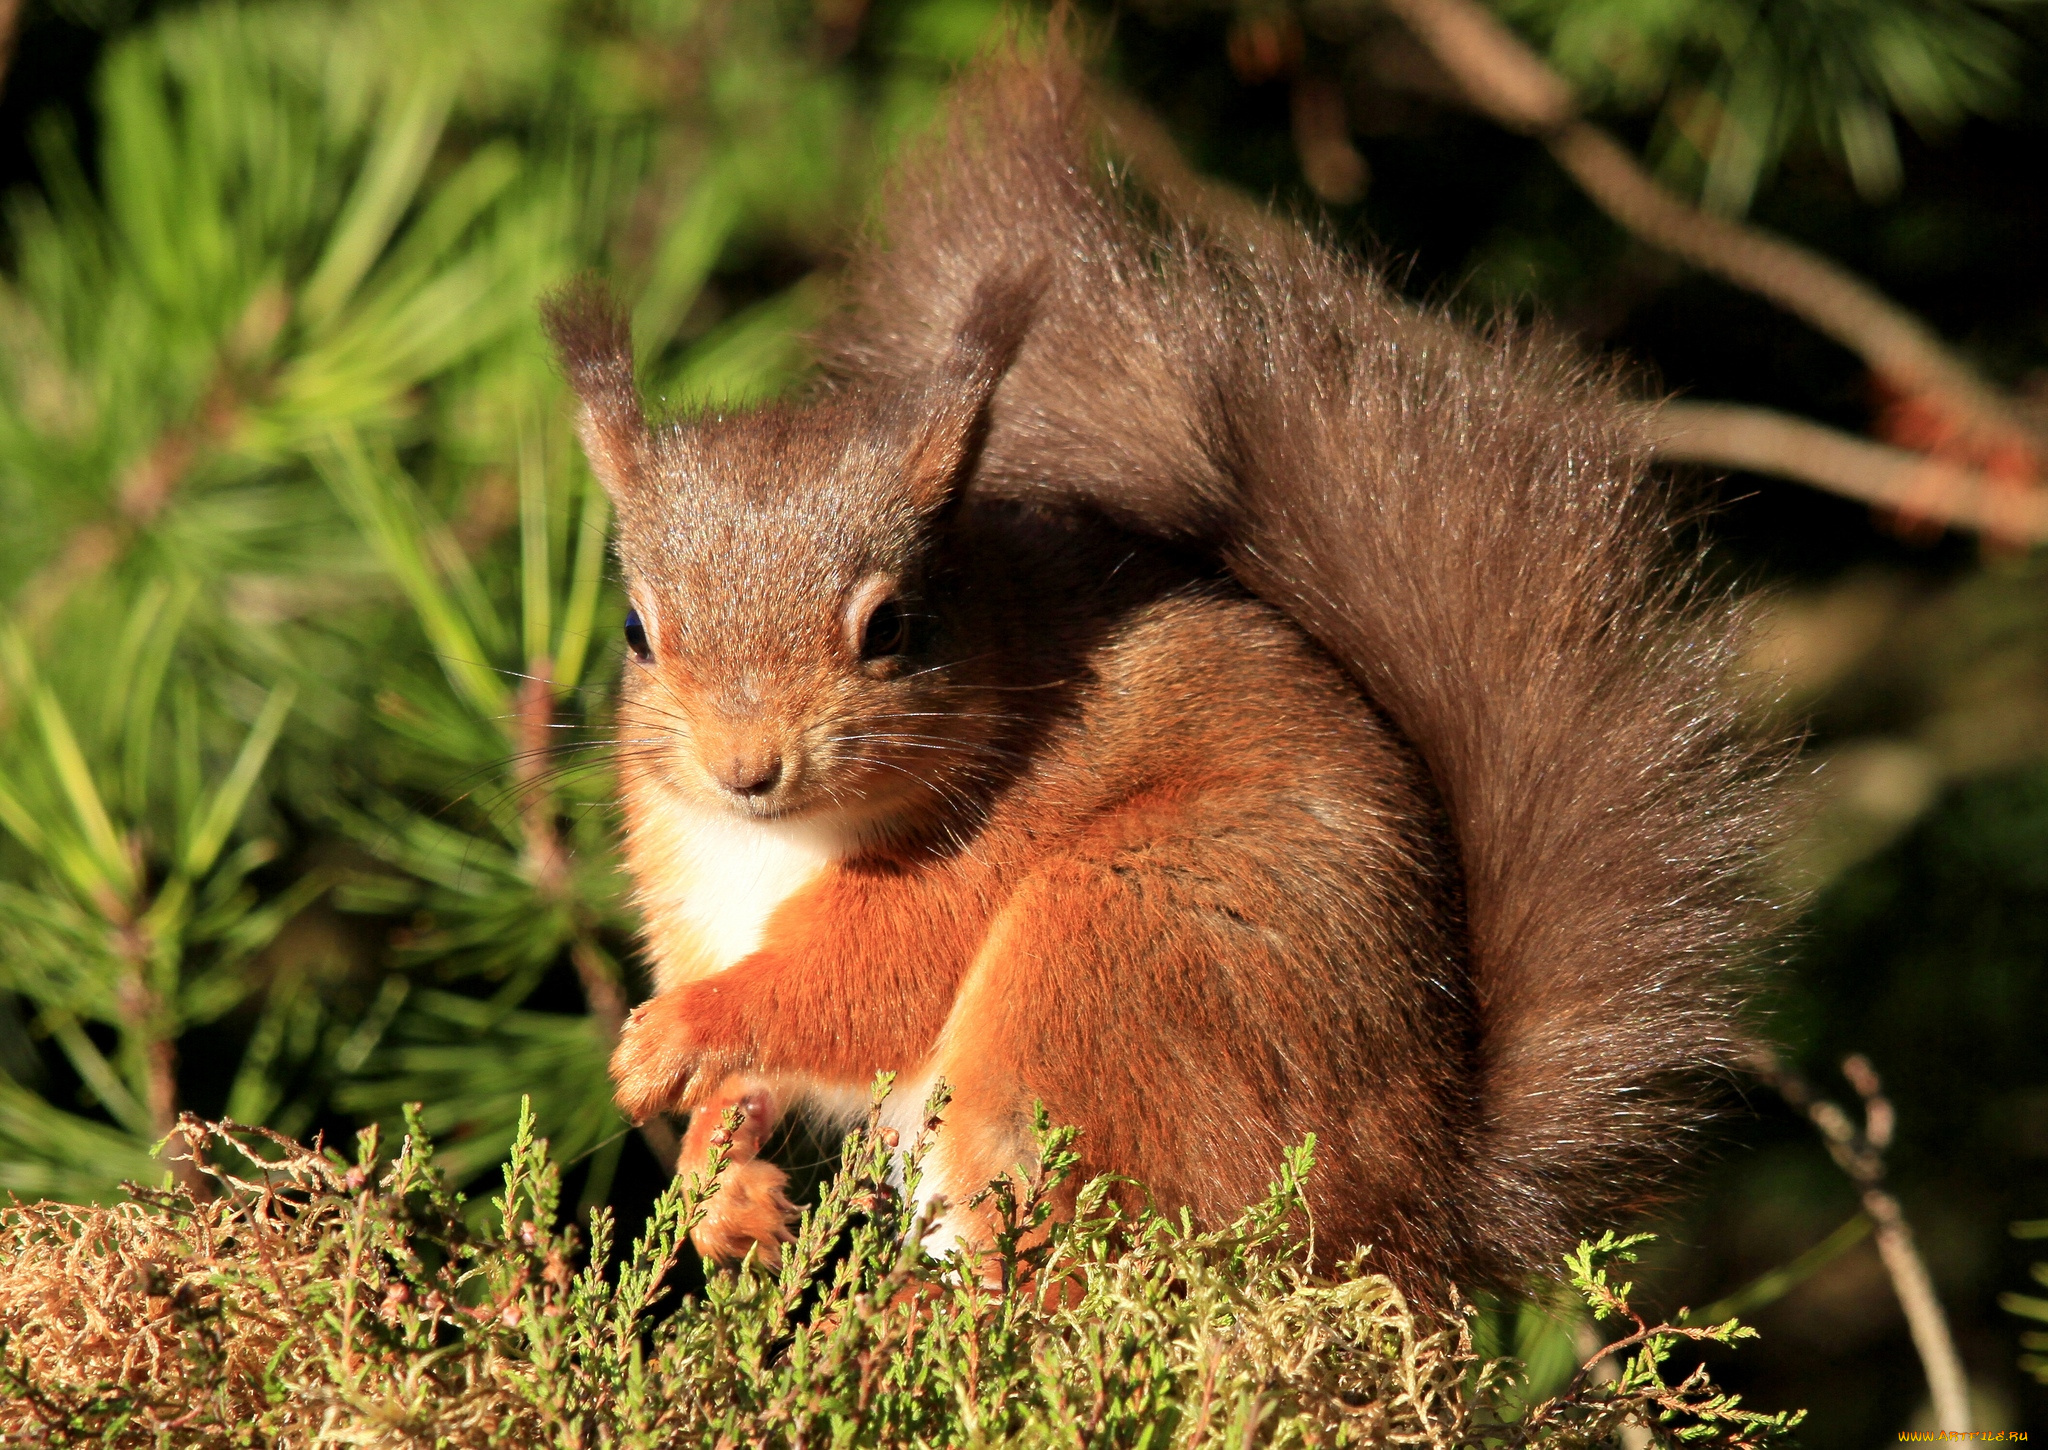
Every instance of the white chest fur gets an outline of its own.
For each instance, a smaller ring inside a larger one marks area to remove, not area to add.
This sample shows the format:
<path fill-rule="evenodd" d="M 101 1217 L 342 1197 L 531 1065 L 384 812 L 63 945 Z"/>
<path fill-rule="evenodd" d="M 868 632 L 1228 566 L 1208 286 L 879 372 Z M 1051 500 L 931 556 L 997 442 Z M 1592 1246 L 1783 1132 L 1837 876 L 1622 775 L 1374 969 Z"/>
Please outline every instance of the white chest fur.
<path fill-rule="evenodd" d="M 637 822 L 636 856 L 661 860 L 658 888 L 642 878 L 642 902 L 650 917 L 685 926 L 696 948 L 694 962 L 664 961 L 657 964 L 662 986 L 670 985 L 680 974 L 720 970 L 759 948 L 767 919 L 779 905 L 847 851 L 846 832 L 830 823 L 758 821 L 681 806 Z"/>

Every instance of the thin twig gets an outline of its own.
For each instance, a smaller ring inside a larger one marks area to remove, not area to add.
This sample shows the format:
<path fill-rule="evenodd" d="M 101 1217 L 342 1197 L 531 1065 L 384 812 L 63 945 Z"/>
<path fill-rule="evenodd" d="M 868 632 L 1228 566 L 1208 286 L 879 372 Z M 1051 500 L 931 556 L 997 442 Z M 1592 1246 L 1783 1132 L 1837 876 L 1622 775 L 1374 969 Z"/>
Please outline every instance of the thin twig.
<path fill-rule="evenodd" d="M 2048 491 L 1837 431 L 1820 424 L 1769 409 L 1734 404 L 1671 402 L 1660 407 L 1651 424 L 1660 459 L 1737 468 L 1795 480 L 1874 505 L 2005 540 L 2048 543 Z"/>
<path fill-rule="evenodd" d="M 138 1044 L 144 1075 L 144 1098 L 152 1136 L 163 1143 L 159 1154 L 178 1182 L 200 1201 L 210 1197 L 211 1189 L 198 1160 L 200 1145 L 187 1133 L 179 1132 L 178 1050 L 175 1036 L 167 1032 L 163 1004 L 149 982 L 151 944 L 139 926 L 128 920 L 114 930 L 115 948 L 126 970 L 115 997 L 124 1033 Z"/>
<path fill-rule="evenodd" d="M 1864 1121 L 1860 1129 L 1839 1105 L 1818 1097 L 1804 1077 L 1765 1051 L 1751 1060 L 1756 1072 L 1794 1108 L 1816 1125 L 1834 1161 L 1859 1186 L 1863 1210 L 1873 1223 L 1876 1244 L 1908 1322 L 1910 1333 L 1926 1374 L 1938 1429 L 1949 1435 L 1967 1435 L 1971 1427 L 1967 1379 L 1939 1299 L 1897 1198 L 1882 1186 L 1885 1170 L 1884 1153 L 1892 1139 L 1896 1114 L 1870 1061 L 1859 1054 L 1845 1059 L 1841 1070 L 1862 1101 Z"/>
<path fill-rule="evenodd" d="M 1505 127 L 1537 136 L 1593 200 L 1620 224 L 1647 242 L 1774 302 L 1863 357 L 1873 370 L 1907 393 L 1936 398 L 1980 442 L 2026 439 L 2038 451 L 2042 438 L 2020 407 L 1945 344 L 1925 323 L 1839 264 L 1761 228 L 1705 213 L 1661 186 L 1612 135 L 1582 119 L 1569 84 L 1476 0 L 1385 0 L 1460 87 L 1470 104 Z"/>
<path fill-rule="evenodd" d="M 1597 1327 L 1591 1319 L 1579 1319 L 1572 1330 L 1575 1354 L 1584 1367 L 1581 1371 L 1592 1384 L 1610 1384 L 1620 1380 L 1622 1373 L 1620 1361 L 1604 1342 Z M 1621 1450 L 1648 1450 L 1654 1443 L 1649 1431 L 1634 1419 L 1629 1419 L 1616 1430 L 1615 1439 Z"/>
<path fill-rule="evenodd" d="M 1291 129 L 1303 177 L 1322 201 L 1340 205 L 1355 203 L 1365 192 L 1370 180 L 1370 166 L 1352 142 L 1343 89 L 1334 80 L 1318 75 L 1298 75 L 1292 84 L 1290 96 Z"/>
<path fill-rule="evenodd" d="M 570 885 L 568 853 L 557 829 L 555 803 L 544 781 L 554 714 L 553 662 L 545 657 L 530 661 L 515 699 L 513 775 L 518 790 L 525 870 L 537 893 L 552 900 L 566 901 Z M 569 951 L 589 1013 L 598 1022 L 608 1046 L 616 1044 L 627 1016 L 626 998 L 616 974 L 582 929 L 577 930 Z M 673 1127 L 658 1117 L 638 1125 L 643 1141 L 665 1169 L 674 1168 L 681 1144 Z"/>

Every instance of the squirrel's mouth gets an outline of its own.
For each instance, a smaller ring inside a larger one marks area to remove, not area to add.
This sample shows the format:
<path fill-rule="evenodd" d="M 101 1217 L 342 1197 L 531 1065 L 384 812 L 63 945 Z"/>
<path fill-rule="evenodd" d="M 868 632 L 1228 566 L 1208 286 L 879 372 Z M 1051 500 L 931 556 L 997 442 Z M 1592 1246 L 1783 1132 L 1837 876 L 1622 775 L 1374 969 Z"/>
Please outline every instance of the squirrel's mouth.
<path fill-rule="evenodd" d="M 869 837 L 892 837 L 916 831 L 937 800 L 960 794 L 941 761 L 877 752 L 846 753 L 836 748 L 840 741 L 812 741 L 794 730 L 777 738 L 773 749 L 735 752 L 728 739 L 693 739 L 681 751 L 682 774 L 702 803 L 738 819 L 763 824 L 834 823 Z"/>
<path fill-rule="evenodd" d="M 713 786 L 708 794 L 736 818 L 763 825 L 825 826 L 864 840 L 890 838 L 912 830 L 925 813 L 926 793 L 918 780 L 893 778 L 887 771 L 855 772 L 852 779 L 827 779 L 807 770 L 802 779 L 792 780 L 771 793 L 749 794 Z"/>
<path fill-rule="evenodd" d="M 736 796 L 729 792 L 721 792 L 721 796 L 727 808 L 743 819 L 758 821 L 777 821 L 797 819 L 813 813 L 813 809 L 802 802 L 764 802 L 758 799 Z"/>
<path fill-rule="evenodd" d="M 714 772 L 705 771 L 699 789 L 734 815 L 749 820 L 775 820 L 803 816 L 825 799 L 808 787 L 808 782 L 792 779 L 788 775 L 765 788 L 736 788 Z"/>
<path fill-rule="evenodd" d="M 789 822 L 845 814 L 849 792 L 834 789 L 819 780 L 809 762 L 790 758 L 772 783 L 750 788 L 736 788 L 712 771 L 705 771 L 702 785 L 706 793 L 737 818 L 758 822 Z M 853 792 L 854 800 L 858 805 L 859 792 Z"/>

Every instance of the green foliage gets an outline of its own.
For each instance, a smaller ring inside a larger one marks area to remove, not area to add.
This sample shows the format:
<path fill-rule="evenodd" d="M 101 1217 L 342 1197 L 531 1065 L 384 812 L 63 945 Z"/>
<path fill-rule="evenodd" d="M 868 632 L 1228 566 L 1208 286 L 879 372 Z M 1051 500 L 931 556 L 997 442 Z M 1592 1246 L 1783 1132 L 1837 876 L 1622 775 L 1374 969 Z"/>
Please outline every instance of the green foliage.
<path fill-rule="evenodd" d="M 1607 1345 L 1607 1355 L 1633 1350 L 1620 1364 L 1611 1386 L 1616 1400 L 1654 1408 L 1660 1423 L 1678 1426 L 1674 1438 L 1686 1443 L 1711 1440 L 1720 1432 L 1740 1437 L 1788 1431 L 1804 1417 L 1797 1411 L 1768 1415 L 1742 1409 L 1740 1397 L 1717 1390 L 1709 1381 L 1704 1365 L 1697 1365 L 1675 1385 L 1667 1381 L 1664 1370 L 1681 1342 L 1731 1344 L 1756 1335 L 1733 1317 L 1715 1325 L 1650 1325 L 1630 1305 L 1631 1284 L 1611 1281 L 1608 1265 L 1634 1261 L 1636 1247 L 1652 1238 L 1645 1234 L 1617 1237 L 1610 1229 L 1597 1242 L 1583 1243 L 1566 1259 L 1568 1278 L 1599 1320 L 1620 1320 L 1634 1331 Z"/>
<path fill-rule="evenodd" d="M 1657 115 L 1653 155 L 1670 177 L 1697 186 L 1704 203 L 1714 210 L 1740 214 L 1787 151 L 1814 145 L 1843 162 L 1865 196 L 1888 197 L 1901 181 L 1894 115 L 1925 131 L 1952 127 L 1969 116 L 1998 110 L 2015 96 L 2023 47 L 2005 15 L 2028 0 L 1581 0 L 1502 0 L 1503 13 L 1541 38 L 1550 58 L 1590 102 Z"/>
<path fill-rule="evenodd" d="M 2028 1330 L 2020 1336 L 2021 1349 L 2020 1367 L 2044 1383 L 2048 1383 L 2048 1330 Z M 2032 1322 L 2048 1325 L 2048 1297 L 2010 1292 L 2000 1295 L 2000 1305 L 2009 1313 Z M 2048 1238 L 2048 1221 L 2029 1221 L 2012 1225 L 2015 1236 L 2027 1239 Z M 2037 1263 L 2030 1268 L 2037 1285 L 2048 1288 L 2048 1263 Z"/>
<path fill-rule="evenodd" d="M 2022 93 L 2027 44 L 2014 23 L 2039 0 L 1493 0 L 1493 8 L 1536 44 L 1590 108 L 1651 119 L 1650 158 L 1669 183 L 1695 193 L 1709 210 L 1741 215 L 1790 154 L 1815 151 L 1843 165 L 1865 199 L 1888 199 L 1902 181 L 1896 120 L 1929 134 L 1951 129 L 1970 117 L 2003 113 Z M 1149 0 L 1140 9 L 1164 17 L 1227 9 L 1252 30 L 1295 18 L 1319 40 L 1347 45 L 1351 51 L 1334 69 L 1356 88 L 1364 76 L 1401 88 L 1416 89 L 1405 43 L 1383 50 L 1394 30 L 1377 24 L 1367 0 Z M 1569 246 L 1570 239 L 1543 231 L 1525 240 L 1532 246 Z M 1369 99 L 1357 111 L 1386 110 Z M 1286 47 L 1268 38 L 1277 58 Z"/>
<path fill-rule="evenodd" d="M 788 385 L 803 361 L 793 341 L 823 300 L 805 274 L 837 245 L 891 139 L 928 114 L 939 86 L 998 18 L 989 6 L 937 0 L 897 7 L 863 73 L 836 63 L 830 19 L 806 3 L 363 0 L 359 3 L 218 3 L 176 11 L 113 44 L 96 83 L 98 154 L 88 161 L 53 121 L 36 132 L 45 188 L 12 199 L 0 305 L 0 490 L 10 543 L 0 567 L 0 1189 L 85 1200 L 150 1173 L 151 1147 L 191 1104 L 296 1135 L 334 1111 L 394 1118 L 402 1101 L 423 1098 L 459 1175 L 500 1161 L 528 1092 L 543 1129 L 572 1157 L 617 1140 L 602 1064 L 624 1003 L 630 928 L 611 839 L 604 700 L 618 602 L 606 573 L 607 510 L 569 435 L 570 406 L 537 329 L 537 298 L 581 269 L 603 270 L 627 292 L 651 390 L 677 402 L 750 397 Z M 759 255 L 789 284 L 761 291 Z"/>
<path fill-rule="evenodd" d="M 869 1118 L 772 1274 L 752 1261 L 679 1298 L 670 1282 L 715 1180 L 677 1180 L 626 1254 L 614 1262 L 610 1214 L 592 1215 L 588 1243 L 560 1220 L 560 1175 L 523 1111 L 498 1195 L 481 1215 L 449 1187 L 416 1116 L 391 1160 L 366 1130 L 352 1160 L 264 1133 L 186 1121 L 183 1130 L 213 1161 L 209 1197 L 171 1188 L 98 1210 L 45 1205 L 0 1215 L 1 1433 L 52 1445 L 219 1446 L 320 1443 L 597 1446 L 1360 1445 L 1592 1447 L 1633 1422 L 1660 1444 L 1763 1446 L 1797 1418 L 1749 1414 L 1695 1373 L 1669 1387 L 1659 1369 L 1678 1337 L 1730 1342 L 1746 1330 L 1645 1327 L 1605 1270 L 1638 1240 L 1608 1237 L 1573 1256 L 1572 1279 L 1591 1305 L 1637 1326 L 1612 1352 L 1636 1351 L 1607 1382 L 1582 1371 L 1565 1393 L 1530 1408 L 1514 1397 L 1514 1366 L 1475 1355 L 1466 1313 L 1420 1311 L 1360 1262 L 1325 1280 L 1307 1274 L 1306 1147 L 1292 1152 L 1268 1197 L 1226 1228 L 1198 1233 L 1174 1217 L 1119 1209 L 1126 1186 L 1100 1179 L 1079 1189 L 1071 1221 L 1054 1221 L 1051 1206 L 1074 1162 L 1071 1131 L 1037 1124 L 1039 1169 L 996 1181 L 980 1199 L 999 1226 L 991 1255 L 932 1262 L 921 1247 L 930 1219 L 917 1207 L 919 1162 L 945 1101 L 941 1090 L 926 1107 L 927 1128 L 899 1159 Z"/>

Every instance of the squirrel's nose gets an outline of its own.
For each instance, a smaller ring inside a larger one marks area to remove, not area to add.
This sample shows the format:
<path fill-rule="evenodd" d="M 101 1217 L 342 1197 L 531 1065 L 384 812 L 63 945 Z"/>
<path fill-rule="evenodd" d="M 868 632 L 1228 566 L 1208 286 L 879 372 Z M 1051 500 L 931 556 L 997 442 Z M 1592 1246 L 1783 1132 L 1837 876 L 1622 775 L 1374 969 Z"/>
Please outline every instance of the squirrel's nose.
<path fill-rule="evenodd" d="M 712 766 L 711 772 L 720 785 L 737 794 L 749 796 L 763 795 L 773 790 L 784 772 L 781 756 L 771 748 L 763 747 L 752 750 L 735 750 Z"/>

